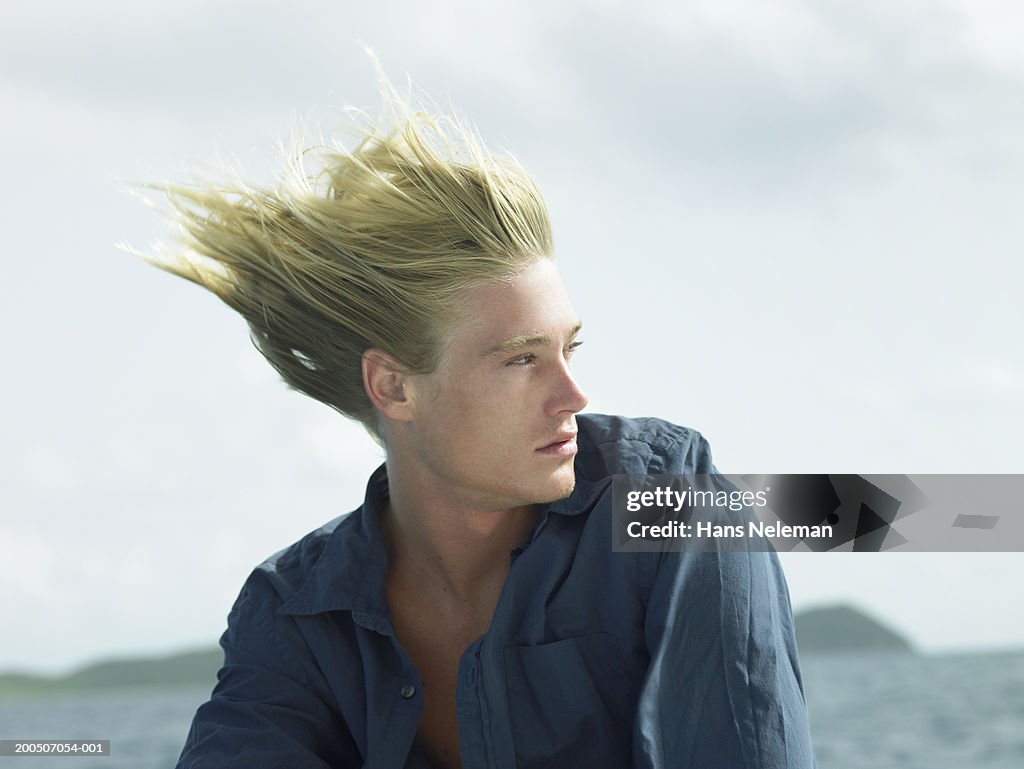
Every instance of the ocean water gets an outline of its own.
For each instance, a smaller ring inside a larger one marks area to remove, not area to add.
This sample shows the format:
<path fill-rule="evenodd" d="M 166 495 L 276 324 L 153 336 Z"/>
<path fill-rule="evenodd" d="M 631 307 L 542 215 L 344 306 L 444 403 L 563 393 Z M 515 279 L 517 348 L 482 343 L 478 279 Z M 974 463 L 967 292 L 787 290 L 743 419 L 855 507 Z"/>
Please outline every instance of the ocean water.
<path fill-rule="evenodd" d="M 806 657 L 801 661 L 816 756 L 822 769 L 1024 769 L 1024 653 L 942 656 L 884 655 Z"/>
<path fill-rule="evenodd" d="M 897 655 L 804 657 L 802 666 L 816 752 L 821 769 L 1024 769 L 1024 653 L 983 655 L 918 657 Z M 0 767 L 31 769 L 171 769 L 177 757 L 195 709 L 208 695 L 208 687 L 116 691 L 22 699 L 0 699 L 0 739 L 111 739 L 110 757 L 63 756 L 0 757 Z"/>

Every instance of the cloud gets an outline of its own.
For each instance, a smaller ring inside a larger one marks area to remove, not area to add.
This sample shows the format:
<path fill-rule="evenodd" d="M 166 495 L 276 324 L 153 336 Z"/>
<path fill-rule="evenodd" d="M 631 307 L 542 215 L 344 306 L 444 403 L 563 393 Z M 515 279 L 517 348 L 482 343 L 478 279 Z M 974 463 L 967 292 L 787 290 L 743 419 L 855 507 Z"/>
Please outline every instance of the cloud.
<path fill-rule="evenodd" d="M 972 126 L 999 133 L 983 116 L 1000 110 L 1020 80 L 983 58 L 964 20 L 967 7 L 941 4 L 785 0 L 762 9 L 738 2 L 652 3 L 628 8 L 620 2 L 544 4 L 533 2 L 480 5 L 463 0 L 435 4 L 389 3 L 352 8 L 323 2 L 290 7 L 259 0 L 242 12 L 228 2 L 159 4 L 148 13 L 109 12 L 53 23 L 16 21 L 0 33 L 0 70 L 6 79 L 94 109 L 151 113 L 212 124 L 243 120 L 243 115 L 301 113 L 324 102 L 375 104 L 372 69 L 357 40 L 375 45 L 396 81 L 406 71 L 436 95 L 456 87 L 458 104 L 472 104 L 488 135 L 515 136 L 518 146 L 559 147 L 570 162 L 638 164 L 637 177 L 656 178 L 661 168 L 665 184 L 699 189 L 712 183 L 762 192 L 808 185 L 815 191 L 883 177 L 901 146 L 963 127 L 964 115 L 982 115 Z"/>
<path fill-rule="evenodd" d="M 287 94 L 300 103 L 322 97 L 322 93 L 312 94 L 303 87 L 314 80 L 320 86 L 318 66 L 327 66 L 331 53 L 326 44 L 333 24 L 305 24 L 299 12 L 265 0 L 248 5 L 244 11 L 226 2 L 143 5 L 147 12 L 122 15 L 122 8 L 106 6 L 106 12 L 98 10 L 90 17 L 6 25 L 0 41 L 0 70 L 7 80 L 20 82 L 69 100 L 112 110 L 186 111 L 206 119 L 237 115 L 237 111 L 273 107 L 275 99 Z M 339 61 L 337 74 L 345 72 Z"/>
<path fill-rule="evenodd" d="M 701 184 L 718 177 L 782 189 L 809 178 L 846 185 L 859 177 L 871 180 L 886 172 L 885 144 L 943 132 L 950 107 L 985 111 L 996 95 L 978 87 L 995 82 L 992 74 L 960 41 L 955 15 L 934 4 L 909 14 L 882 3 L 788 2 L 760 11 L 727 3 L 724 11 L 711 3 L 687 4 L 684 12 L 621 14 L 618 9 L 577 17 L 561 16 L 549 34 L 561 70 L 571 71 L 574 100 L 585 112 L 573 118 L 598 135 L 593 142 L 645 161 L 644 175 L 652 165 L 671 173 L 676 184 Z"/>

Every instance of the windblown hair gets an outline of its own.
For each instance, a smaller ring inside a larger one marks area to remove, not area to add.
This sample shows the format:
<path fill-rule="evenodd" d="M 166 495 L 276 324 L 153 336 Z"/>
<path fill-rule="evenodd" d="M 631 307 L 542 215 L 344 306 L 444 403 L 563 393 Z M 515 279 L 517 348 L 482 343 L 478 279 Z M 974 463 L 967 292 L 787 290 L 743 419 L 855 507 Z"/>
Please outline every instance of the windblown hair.
<path fill-rule="evenodd" d="M 393 111 L 395 125 L 385 132 L 371 126 L 351 152 L 336 144 L 295 152 L 279 182 L 270 189 L 253 188 L 240 181 L 225 185 L 175 185 L 164 188 L 182 230 L 182 250 L 148 262 L 208 289 L 246 318 L 254 345 L 291 387 L 363 423 L 378 441 L 376 414 L 362 384 L 361 357 L 371 347 L 392 355 L 409 373 L 430 373 L 439 363 L 445 332 L 456 319 L 459 295 L 470 287 L 509 279 L 536 260 L 552 256 L 549 214 L 537 186 L 515 160 L 490 154 L 472 128 L 453 116 L 433 114 L 404 105 Z"/>

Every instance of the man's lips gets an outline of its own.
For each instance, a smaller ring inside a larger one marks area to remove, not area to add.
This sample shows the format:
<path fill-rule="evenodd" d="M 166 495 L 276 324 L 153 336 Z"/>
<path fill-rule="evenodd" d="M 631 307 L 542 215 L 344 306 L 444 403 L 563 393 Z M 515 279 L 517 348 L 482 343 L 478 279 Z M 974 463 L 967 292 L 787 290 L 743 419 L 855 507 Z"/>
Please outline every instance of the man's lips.
<path fill-rule="evenodd" d="M 538 449 L 537 452 L 558 456 L 571 456 L 577 454 L 576 433 L 572 433 L 559 437 L 554 441 Z"/>

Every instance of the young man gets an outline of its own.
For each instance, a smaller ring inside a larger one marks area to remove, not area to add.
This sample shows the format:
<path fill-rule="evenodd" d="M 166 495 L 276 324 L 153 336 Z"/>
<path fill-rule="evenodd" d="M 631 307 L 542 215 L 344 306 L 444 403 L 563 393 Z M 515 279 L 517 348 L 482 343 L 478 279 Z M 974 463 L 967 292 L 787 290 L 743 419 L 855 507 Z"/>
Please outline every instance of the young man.
<path fill-rule="evenodd" d="M 327 150 L 312 181 L 300 168 L 276 190 L 177 188 L 170 192 L 185 228 L 188 249 L 161 267 L 209 288 L 248 320 L 255 344 L 291 386 L 362 422 L 386 449 L 386 463 L 370 477 L 363 504 L 259 565 L 242 589 L 222 638 L 225 660 L 212 696 L 196 714 L 178 767 L 436 769 L 747 767 L 814 766 L 786 586 L 774 553 L 613 553 L 610 475 L 713 472 L 708 444 L 695 432 L 657 420 L 579 414 L 588 403 L 570 368 L 581 326 L 552 260 L 548 215 L 537 187 L 516 163 L 490 155 L 464 125 L 408 112 L 391 134 L 371 133 L 353 152 Z"/>

